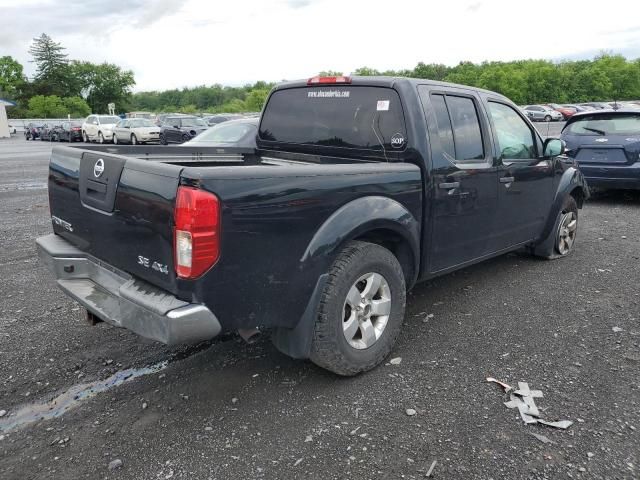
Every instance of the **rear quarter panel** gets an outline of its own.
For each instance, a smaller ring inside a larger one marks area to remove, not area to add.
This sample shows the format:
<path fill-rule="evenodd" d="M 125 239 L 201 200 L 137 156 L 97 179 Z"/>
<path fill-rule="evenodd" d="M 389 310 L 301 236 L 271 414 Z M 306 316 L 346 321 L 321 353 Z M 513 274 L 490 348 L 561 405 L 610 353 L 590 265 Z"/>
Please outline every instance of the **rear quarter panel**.
<path fill-rule="evenodd" d="M 257 326 L 294 327 L 302 315 L 320 275 L 327 272 L 341 246 L 360 232 L 359 226 L 366 223 L 372 212 L 363 210 L 361 219 L 355 218 L 329 236 L 330 240 L 313 246 L 314 254 L 309 255 L 309 248 L 320 229 L 335 212 L 351 202 L 369 197 L 385 198 L 400 205 L 420 228 L 422 212 L 422 182 L 419 167 L 409 164 L 368 163 L 359 164 L 297 166 L 248 166 L 241 168 L 216 168 L 212 174 L 203 168 L 186 168 L 183 172 L 183 182 L 196 184 L 218 195 L 223 204 L 222 217 L 221 256 L 217 264 L 198 281 L 182 281 L 182 287 L 191 291 L 194 301 L 202 301 L 210 307 L 227 330 Z"/>

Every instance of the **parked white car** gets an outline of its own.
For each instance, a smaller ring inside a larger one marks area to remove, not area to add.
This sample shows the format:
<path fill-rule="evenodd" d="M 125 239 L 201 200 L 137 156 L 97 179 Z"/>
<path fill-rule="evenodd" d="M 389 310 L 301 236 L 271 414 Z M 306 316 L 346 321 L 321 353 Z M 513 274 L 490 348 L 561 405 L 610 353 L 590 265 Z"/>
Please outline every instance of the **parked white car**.
<path fill-rule="evenodd" d="M 84 142 L 96 141 L 99 143 L 111 142 L 113 135 L 113 127 L 121 120 L 119 116 L 105 115 L 91 115 L 87 117 L 82 125 L 82 137 Z"/>
<path fill-rule="evenodd" d="M 155 142 L 159 142 L 160 127 L 149 120 L 144 118 L 132 118 L 119 121 L 113 129 L 113 144 L 128 143 L 135 145 L 140 143 Z"/>

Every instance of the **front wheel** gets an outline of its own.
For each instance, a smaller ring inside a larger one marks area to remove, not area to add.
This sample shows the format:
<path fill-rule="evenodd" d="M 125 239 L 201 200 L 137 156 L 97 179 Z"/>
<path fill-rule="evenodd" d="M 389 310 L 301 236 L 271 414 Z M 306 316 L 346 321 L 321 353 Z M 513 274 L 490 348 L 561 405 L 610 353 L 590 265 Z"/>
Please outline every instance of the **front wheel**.
<path fill-rule="evenodd" d="M 117 135 L 115 133 L 113 136 L 113 143 L 117 145 L 118 143 Z"/>
<path fill-rule="evenodd" d="M 558 215 L 553 229 L 549 235 L 544 241 L 534 248 L 533 253 L 536 255 L 549 260 L 560 258 L 567 256 L 573 251 L 577 235 L 578 227 L 578 208 L 577 203 L 574 197 L 569 195 L 566 199 L 561 210 Z"/>
<path fill-rule="evenodd" d="M 167 143 L 166 139 L 164 135 L 160 134 L 159 137 L 159 141 L 161 145 L 167 145 Z"/>
<path fill-rule="evenodd" d="M 86 132 L 83 131 L 82 134 L 82 141 L 85 143 L 89 143 L 89 139 L 86 133 Z"/>
<path fill-rule="evenodd" d="M 131 136 L 131 144 L 134 145 L 138 145 L 138 141 L 136 136 L 137 135 L 133 134 Z"/>
<path fill-rule="evenodd" d="M 372 369 L 383 361 L 392 350 L 403 322 L 406 299 L 406 288 L 403 270 L 395 256 L 388 250 L 378 245 L 354 240 L 345 247 L 331 266 L 328 279 L 321 297 L 313 334 L 310 359 L 317 365 L 340 375 L 349 376 Z"/>
<path fill-rule="evenodd" d="M 552 119 L 550 115 L 546 115 L 544 118 L 544 121 L 547 122 L 551 122 Z"/>
<path fill-rule="evenodd" d="M 102 132 L 99 132 L 98 135 L 98 143 L 100 144 L 104 144 L 105 142 L 104 136 L 103 136 Z"/>

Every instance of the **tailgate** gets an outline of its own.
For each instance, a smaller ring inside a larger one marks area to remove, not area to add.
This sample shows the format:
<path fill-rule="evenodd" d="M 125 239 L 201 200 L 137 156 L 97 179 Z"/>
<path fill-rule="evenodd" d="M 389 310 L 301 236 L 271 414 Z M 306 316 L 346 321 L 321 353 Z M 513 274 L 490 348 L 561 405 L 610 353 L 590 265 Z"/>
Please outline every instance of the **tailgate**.
<path fill-rule="evenodd" d="M 49 199 L 54 231 L 80 249 L 112 266 L 141 278 L 172 293 L 176 293 L 176 282 L 173 264 L 173 243 L 172 236 L 174 203 L 182 167 L 116 155 L 67 147 L 55 147 L 52 153 L 49 174 Z"/>

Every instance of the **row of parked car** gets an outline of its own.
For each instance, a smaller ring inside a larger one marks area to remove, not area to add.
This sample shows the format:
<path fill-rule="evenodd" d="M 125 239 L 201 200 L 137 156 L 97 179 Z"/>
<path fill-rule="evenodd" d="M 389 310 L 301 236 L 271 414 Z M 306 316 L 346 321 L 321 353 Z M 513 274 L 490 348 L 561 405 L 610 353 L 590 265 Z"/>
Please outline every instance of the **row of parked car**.
<path fill-rule="evenodd" d="M 246 116 L 237 114 L 218 115 L 207 118 L 186 115 L 174 114 L 161 116 L 159 125 L 147 118 L 122 118 L 112 115 L 90 115 L 83 121 L 68 121 L 56 124 L 32 122 L 27 125 L 24 132 L 26 140 L 66 141 L 70 142 L 77 141 L 136 145 L 145 143 L 180 144 L 197 140 L 201 142 L 225 144 L 241 142 L 241 146 L 252 146 L 256 143 L 249 134 L 257 129 L 259 116 L 251 115 Z M 225 128 L 218 128 L 224 124 Z"/>
<path fill-rule="evenodd" d="M 552 103 L 536 105 L 529 105 L 521 107 L 527 116 L 533 121 L 543 121 L 547 122 L 556 121 L 565 121 L 572 117 L 576 113 L 601 110 L 618 110 L 622 109 L 629 110 L 640 110 L 640 101 L 633 101 L 617 102 L 590 102 L 578 104 L 562 104 Z"/>

